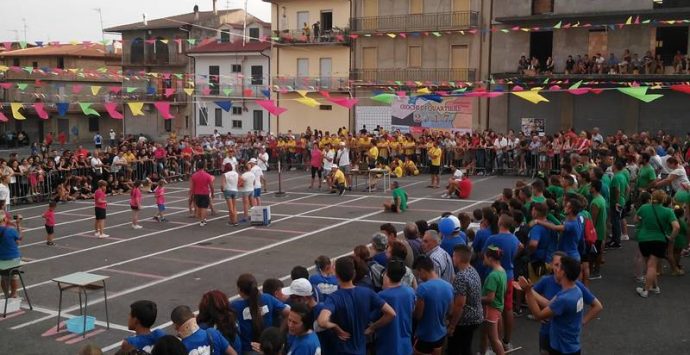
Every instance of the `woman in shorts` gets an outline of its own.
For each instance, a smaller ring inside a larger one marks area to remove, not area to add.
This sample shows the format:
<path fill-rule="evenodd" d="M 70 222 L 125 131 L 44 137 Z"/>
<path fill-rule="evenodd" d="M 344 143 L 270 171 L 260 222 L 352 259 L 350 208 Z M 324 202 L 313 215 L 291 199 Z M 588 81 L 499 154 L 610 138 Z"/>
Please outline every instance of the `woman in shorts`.
<path fill-rule="evenodd" d="M 637 237 L 640 252 L 644 258 L 646 263 L 646 268 L 645 283 L 643 287 L 637 287 L 636 291 L 642 298 L 647 298 L 649 291 L 658 294 L 661 292 L 657 281 L 657 267 L 659 259 L 667 258 L 668 243 L 674 241 L 680 230 L 680 226 L 672 209 L 662 206 L 668 195 L 662 190 L 655 190 L 652 195 L 651 203 L 644 204 L 638 210 L 635 218 L 638 222 L 637 227 Z"/>
<path fill-rule="evenodd" d="M 498 325 L 504 306 L 504 300 L 507 287 L 507 275 L 505 271 L 501 266 L 502 250 L 492 245 L 488 247 L 484 257 L 483 264 L 491 270 L 484 282 L 482 289 L 482 297 L 481 301 L 484 306 L 484 312 L 485 318 L 484 322 L 483 335 L 484 339 L 488 339 L 490 345 L 495 354 L 500 355 L 505 354 L 502 342 L 499 335 Z M 486 353 L 486 342 L 482 341 L 481 354 Z"/>
<path fill-rule="evenodd" d="M 233 170 L 232 164 L 228 163 L 224 167 L 224 173 L 221 177 L 221 190 L 226 201 L 229 214 L 229 225 L 238 226 L 237 219 L 236 200 L 238 193 L 238 184 L 239 176 L 236 171 Z"/>
<path fill-rule="evenodd" d="M 250 170 L 249 164 L 246 165 L 244 173 L 239 177 L 238 184 L 238 195 L 242 198 L 244 217 L 240 222 L 244 222 L 249 221 L 249 209 L 251 206 L 251 201 L 254 194 L 254 186 L 256 177 Z"/>

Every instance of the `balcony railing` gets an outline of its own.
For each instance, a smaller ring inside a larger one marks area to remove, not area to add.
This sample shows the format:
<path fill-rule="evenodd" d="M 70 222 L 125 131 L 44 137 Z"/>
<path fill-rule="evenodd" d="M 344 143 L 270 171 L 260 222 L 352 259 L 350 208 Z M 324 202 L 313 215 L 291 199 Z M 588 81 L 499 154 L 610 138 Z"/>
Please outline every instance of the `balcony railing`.
<path fill-rule="evenodd" d="M 267 85 L 234 85 L 228 86 L 222 85 L 215 90 L 212 89 L 208 95 L 204 95 L 200 90 L 196 92 L 196 96 L 202 96 L 206 98 L 223 99 L 235 99 L 242 98 L 257 99 L 266 97 L 263 92 Z M 225 89 L 232 89 L 226 96 Z"/>
<path fill-rule="evenodd" d="M 348 91 L 350 87 L 348 78 L 344 77 L 311 77 L 289 76 L 282 76 L 278 77 L 274 77 L 272 85 L 279 87 L 279 91 L 285 89 L 289 91 L 302 90 L 311 90 L 318 91 L 322 90 L 333 91 Z"/>
<path fill-rule="evenodd" d="M 290 30 L 274 31 L 274 37 L 278 37 L 280 42 L 284 44 L 307 45 L 347 44 L 351 42 L 350 36 L 350 32 L 349 28 L 340 28 L 334 27 L 334 29 L 322 31 L 317 37 L 310 29 L 309 33 L 303 30 Z"/>
<path fill-rule="evenodd" d="M 127 51 L 123 56 L 123 64 L 126 66 L 180 66 L 188 64 L 188 59 L 185 55 L 179 54 L 169 55 L 167 58 L 163 56 L 156 56 L 152 53 L 148 53 L 141 57 L 132 57 L 131 52 Z"/>
<path fill-rule="evenodd" d="M 425 31 L 457 30 L 473 28 L 479 26 L 479 13 L 472 11 L 464 11 L 462 12 L 436 13 L 414 14 L 390 16 L 362 17 L 351 18 L 351 28 L 353 32 L 373 32 L 402 31 L 406 32 Z"/>
<path fill-rule="evenodd" d="M 384 82 L 389 82 L 426 81 L 434 81 L 438 82 L 449 81 L 475 81 L 476 69 L 470 68 L 406 68 L 404 69 L 356 69 L 351 71 L 351 79 L 353 80 L 374 84 Z"/>
<path fill-rule="evenodd" d="M 50 73 L 41 74 L 37 70 L 39 69 L 34 69 L 34 73 L 30 74 L 23 70 L 19 71 L 9 70 L 4 72 L 4 74 L 0 74 L 0 80 L 25 80 L 32 83 L 34 80 L 38 80 L 48 82 L 60 81 L 61 82 L 72 82 L 85 85 L 92 82 L 96 82 L 105 84 L 112 83 L 119 83 L 122 81 L 114 79 L 115 76 L 111 77 L 105 76 L 102 74 L 91 74 L 93 73 L 79 75 L 71 72 L 62 72 L 57 75 Z M 91 71 L 95 71 L 95 69 L 91 69 Z"/>

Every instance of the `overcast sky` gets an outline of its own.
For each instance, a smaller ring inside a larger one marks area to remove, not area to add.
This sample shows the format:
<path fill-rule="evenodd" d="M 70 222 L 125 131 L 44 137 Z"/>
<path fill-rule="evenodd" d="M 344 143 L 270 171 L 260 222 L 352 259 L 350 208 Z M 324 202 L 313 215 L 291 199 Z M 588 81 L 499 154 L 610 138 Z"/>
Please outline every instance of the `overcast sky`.
<path fill-rule="evenodd" d="M 0 0 L 0 6 L 3 15 L 0 24 L 0 42 L 7 41 L 24 40 L 24 18 L 27 26 L 26 38 L 29 42 L 42 41 L 55 41 L 68 42 L 72 40 L 85 40 L 96 41 L 101 40 L 101 26 L 98 12 L 93 9 L 101 8 L 104 28 L 130 23 L 142 21 L 142 14 L 146 14 L 148 19 L 152 19 L 191 12 L 196 3 L 202 11 L 210 11 L 212 7 L 212 0 L 17 0 Z M 270 4 L 259 0 L 248 0 L 248 12 L 270 23 Z M 244 0 L 218 0 L 217 9 L 240 8 L 244 7 Z M 112 35 L 106 35 L 110 39 L 119 37 Z"/>

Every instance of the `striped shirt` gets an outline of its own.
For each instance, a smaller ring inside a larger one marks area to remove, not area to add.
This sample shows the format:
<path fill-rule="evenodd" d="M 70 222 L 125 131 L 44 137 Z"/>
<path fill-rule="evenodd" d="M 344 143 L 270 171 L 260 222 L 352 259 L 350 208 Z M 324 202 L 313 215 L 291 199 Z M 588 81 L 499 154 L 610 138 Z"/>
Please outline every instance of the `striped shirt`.
<path fill-rule="evenodd" d="M 453 263 L 451 258 L 449 254 L 439 246 L 436 247 L 426 254 L 433 260 L 435 271 L 440 278 L 452 284 L 453 280 L 454 272 Z"/>

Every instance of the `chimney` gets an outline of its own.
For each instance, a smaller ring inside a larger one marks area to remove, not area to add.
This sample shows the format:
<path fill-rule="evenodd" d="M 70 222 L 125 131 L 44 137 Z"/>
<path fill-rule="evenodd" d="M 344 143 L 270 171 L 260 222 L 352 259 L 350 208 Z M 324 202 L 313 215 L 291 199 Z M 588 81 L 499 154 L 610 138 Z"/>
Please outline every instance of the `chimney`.
<path fill-rule="evenodd" d="M 217 8 L 216 3 L 217 5 L 217 0 L 212 0 L 213 6 L 213 14 L 216 15 L 217 15 Z"/>
<path fill-rule="evenodd" d="M 199 20 L 199 9 L 198 5 L 195 5 L 193 9 L 194 15 L 194 20 L 197 21 Z"/>

